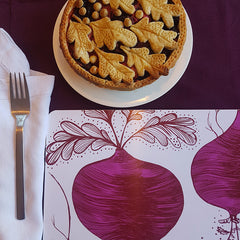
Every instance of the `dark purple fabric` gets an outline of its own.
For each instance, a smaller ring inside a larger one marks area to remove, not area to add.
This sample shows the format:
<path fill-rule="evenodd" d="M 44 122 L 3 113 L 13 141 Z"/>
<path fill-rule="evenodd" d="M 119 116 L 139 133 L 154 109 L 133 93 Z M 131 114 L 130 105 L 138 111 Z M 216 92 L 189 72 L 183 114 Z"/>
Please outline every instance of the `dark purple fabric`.
<path fill-rule="evenodd" d="M 238 0 L 203 0 L 199 1 L 189 0 L 181 0 L 191 21 L 193 32 L 193 50 L 190 62 L 186 71 L 178 83 L 166 94 L 153 102 L 137 107 L 142 109 L 151 108 L 162 109 L 170 108 L 174 109 L 193 108 L 239 108 L 240 102 L 240 22 L 240 4 Z M 52 47 L 52 37 L 54 25 L 59 12 L 64 4 L 66 0 L 0 0 L 0 26 L 10 33 L 13 38 L 26 55 L 29 60 L 32 69 L 51 74 L 56 75 L 55 87 L 52 95 L 51 110 L 60 109 L 91 109 L 100 108 L 104 109 L 108 108 L 90 101 L 81 96 L 70 87 L 64 79 L 58 69 L 54 59 Z"/>

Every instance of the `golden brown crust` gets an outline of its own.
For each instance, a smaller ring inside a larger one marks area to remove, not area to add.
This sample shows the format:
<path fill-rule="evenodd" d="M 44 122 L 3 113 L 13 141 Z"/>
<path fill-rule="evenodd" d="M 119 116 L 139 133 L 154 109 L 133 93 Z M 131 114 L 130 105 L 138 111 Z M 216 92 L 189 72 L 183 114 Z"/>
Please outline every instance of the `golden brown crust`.
<path fill-rule="evenodd" d="M 162 63 L 158 70 L 160 74 L 156 74 L 156 71 L 152 69 L 148 72 L 153 72 L 154 74 L 138 81 L 134 80 L 134 74 L 138 74 L 135 68 L 134 72 L 131 67 L 127 66 L 131 61 L 125 61 L 125 65 L 122 64 L 122 55 L 118 56 L 114 53 L 106 53 L 102 54 L 101 45 L 101 38 L 97 44 L 91 39 L 84 39 L 89 33 L 87 27 L 92 29 L 94 24 L 107 24 L 114 29 L 117 28 L 116 31 L 122 33 L 117 36 L 118 40 L 119 41 L 123 42 L 124 49 L 133 48 L 133 51 L 129 51 L 130 57 L 134 58 L 136 51 L 134 51 L 135 41 L 140 38 L 139 28 L 136 23 L 135 26 L 131 25 L 130 30 L 125 29 L 124 24 L 118 23 L 121 21 L 115 21 L 113 25 L 111 19 L 105 17 L 95 21 L 94 23 L 86 24 L 82 21 L 78 20 L 79 24 L 85 24 L 84 30 L 86 27 L 86 33 L 83 37 L 84 40 L 78 44 L 78 49 L 82 49 L 80 60 L 86 64 L 93 58 L 89 54 L 95 53 L 94 58 L 103 56 L 103 60 L 101 63 L 98 59 L 98 68 L 94 67 L 91 71 L 84 69 L 72 55 L 69 48 L 69 38 L 67 38 L 68 33 L 71 23 L 70 19 L 74 8 L 84 5 L 82 0 L 69 0 L 64 10 L 60 25 L 59 34 L 60 47 L 61 47 L 63 54 L 70 66 L 79 74 L 91 82 L 101 87 L 119 90 L 131 90 L 139 88 L 152 83 L 162 74 L 167 74 L 166 70 L 171 69 L 176 63 L 182 52 L 186 37 L 186 16 L 180 0 L 172 0 L 173 4 L 178 5 L 178 11 L 180 11 L 179 22 L 179 27 L 178 25 L 179 33 L 177 39 L 177 45 L 176 49 L 173 49 L 170 55 L 165 62 Z M 102 70 L 102 77 L 99 72 L 96 76 L 97 69 L 106 68 L 111 61 L 112 57 L 116 57 L 115 64 L 112 70 L 106 72 Z M 157 27 L 161 30 L 160 21 L 152 21 L 156 26 L 149 25 L 148 21 L 145 19 L 141 22 L 145 22 L 140 27 L 150 27 L 154 29 Z M 157 58 L 162 57 L 160 52 L 154 52 L 162 49 L 158 45 L 151 57 Z M 113 48 L 117 43 L 112 41 L 109 43 L 102 43 L 105 44 L 109 44 L 108 48 Z M 172 33 L 167 37 L 172 38 L 168 41 L 173 43 L 172 39 L 175 37 Z M 146 51 L 142 51 L 139 56 L 144 56 Z M 128 37 L 127 41 L 124 42 L 123 35 Z M 133 11 L 131 7 L 128 11 Z M 115 69 L 120 69 L 120 73 Z M 150 68 L 146 67 L 146 71 Z M 73 42 L 75 40 L 70 38 Z M 83 42 L 84 46 L 80 44 Z M 160 55 L 158 56 L 152 56 L 154 55 Z M 111 77 L 105 78 L 111 75 Z"/>

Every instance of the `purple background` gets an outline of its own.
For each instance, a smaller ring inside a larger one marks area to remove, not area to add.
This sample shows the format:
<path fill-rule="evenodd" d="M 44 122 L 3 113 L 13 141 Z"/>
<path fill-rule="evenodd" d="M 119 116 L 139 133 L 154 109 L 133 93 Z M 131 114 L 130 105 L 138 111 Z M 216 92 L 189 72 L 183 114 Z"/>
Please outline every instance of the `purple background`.
<path fill-rule="evenodd" d="M 189 66 L 179 82 L 166 94 L 153 102 L 137 107 L 142 109 L 153 108 L 159 109 L 210 108 L 238 108 L 240 103 L 240 29 L 240 19 L 239 15 L 240 11 L 240 4 L 238 0 L 203 0 L 199 1 L 191 0 L 181 0 L 189 16 L 193 30 L 193 51 Z M 13 38 L 26 55 L 29 60 L 32 69 L 55 75 L 56 79 L 52 99 L 50 110 L 61 109 L 93 109 L 97 108 L 106 109 L 107 107 L 91 102 L 80 95 L 71 88 L 60 74 L 54 59 L 52 47 L 52 38 L 54 26 L 57 16 L 66 0 L 0 0 L 0 27 L 4 28 Z"/>

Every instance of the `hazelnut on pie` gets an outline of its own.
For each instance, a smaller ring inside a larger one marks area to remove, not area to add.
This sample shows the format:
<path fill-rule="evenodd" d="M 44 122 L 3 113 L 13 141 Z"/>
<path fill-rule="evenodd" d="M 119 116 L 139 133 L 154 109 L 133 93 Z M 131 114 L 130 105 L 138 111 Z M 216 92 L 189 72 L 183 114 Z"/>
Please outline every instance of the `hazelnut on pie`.
<path fill-rule="evenodd" d="M 101 87 L 120 90 L 131 90 L 142 87 L 153 82 L 162 75 L 168 75 L 170 69 L 173 67 L 180 56 L 186 39 L 186 16 L 182 5 L 181 0 L 69 0 L 64 10 L 60 25 L 59 37 L 60 39 L 60 46 L 67 61 L 74 70 L 86 79 Z"/>

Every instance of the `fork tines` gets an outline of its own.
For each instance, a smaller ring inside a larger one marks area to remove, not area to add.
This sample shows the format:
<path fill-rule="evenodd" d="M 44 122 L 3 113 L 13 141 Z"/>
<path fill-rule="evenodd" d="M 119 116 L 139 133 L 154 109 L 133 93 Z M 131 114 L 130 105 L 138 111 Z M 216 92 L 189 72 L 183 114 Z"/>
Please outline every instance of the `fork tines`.
<path fill-rule="evenodd" d="M 26 78 L 25 73 L 22 73 L 23 78 L 22 80 L 21 73 L 18 73 L 18 78 L 15 72 L 14 74 L 10 73 L 10 92 L 11 104 L 13 100 L 21 99 L 23 102 L 25 98 L 27 100 L 23 103 L 26 105 L 28 105 L 27 107 L 29 107 L 29 97 L 29 93 Z M 13 104 L 12 105 L 13 107 Z"/>

